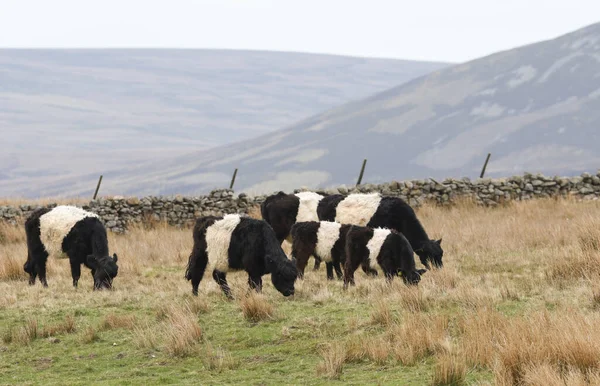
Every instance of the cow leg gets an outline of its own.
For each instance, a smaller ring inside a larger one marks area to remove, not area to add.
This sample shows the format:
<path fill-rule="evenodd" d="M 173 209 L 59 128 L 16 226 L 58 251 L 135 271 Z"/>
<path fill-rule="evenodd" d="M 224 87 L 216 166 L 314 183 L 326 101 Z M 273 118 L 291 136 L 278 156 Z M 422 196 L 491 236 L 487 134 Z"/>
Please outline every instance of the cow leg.
<path fill-rule="evenodd" d="M 364 273 L 368 276 L 378 276 L 378 274 L 377 270 L 371 268 L 368 263 L 364 263 L 360 265 Z"/>
<path fill-rule="evenodd" d="M 255 290 L 260 293 L 262 290 L 262 279 L 261 275 L 249 274 L 248 281 L 250 288 Z"/>
<path fill-rule="evenodd" d="M 36 268 L 32 268 L 32 272 L 30 274 L 29 281 L 29 285 L 31 286 L 35 285 L 36 277 L 37 277 L 37 273 L 35 269 Z"/>
<path fill-rule="evenodd" d="M 40 281 L 44 287 L 48 287 L 47 281 L 46 278 L 46 259 L 41 260 L 43 261 L 38 261 L 35 265 L 35 269 L 37 272 Z"/>
<path fill-rule="evenodd" d="M 313 270 L 319 270 L 321 262 L 321 260 L 318 256 L 314 256 L 315 261 L 314 264 Z"/>
<path fill-rule="evenodd" d="M 354 273 L 358 267 L 359 264 L 354 263 L 354 265 L 350 259 L 348 259 L 344 265 L 344 284 L 343 289 L 347 289 L 348 285 L 355 285 L 354 274 Z"/>
<path fill-rule="evenodd" d="M 299 245 L 295 242 L 292 245 L 292 257 L 295 261 L 298 272 L 298 278 L 303 280 L 304 276 L 304 271 L 307 265 L 309 257 L 310 257 L 310 253 L 305 246 Z"/>
<path fill-rule="evenodd" d="M 308 258 L 298 258 L 296 262 L 296 266 L 298 271 L 298 278 L 303 279 L 304 279 L 304 273 L 307 263 Z"/>
<path fill-rule="evenodd" d="M 333 280 L 334 279 L 333 274 L 334 267 L 332 262 L 326 262 L 327 279 L 329 280 Z"/>
<path fill-rule="evenodd" d="M 23 268 L 29 275 L 29 284 L 34 286 L 37 277 L 39 276 L 41 284 L 47 287 L 46 276 L 46 263 L 48 256 L 48 254 L 43 245 L 40 239 L 39 232 L 39 219 L 37 222 L 32 224 L 27 221 L 25 227 L 27 243 L 27 252 L 28 250 L 27 260 Z"/>
<path fill-rule="evenodd" d="M 189 258 L 188 263 L 185 274 L 185 278 L 188 280 L 191 280 L 192 286 L 192 293 L 194 296 L 198 296 L 198 291 L 199 285 L 204 275 L 207 266 L 208 260 L 208 255 L 206 251 L 206 244 L 203 242 L 199 242 L 195 241 L 194 246 Z"/>
<path fill-rule="evenodd" d="M 342 280 L 343 276 L 341 265 L 339 262 L 335 262 L 337 263 L 333 263 L 333 267 L 335 270 L 336 275 L 338 280 Z"/>
<path fill-rule="evenodd" d="M 383 261 L 380 265 L 385 276 L 386 280 L 386 282 L 391 283 L 391 280 L 392 282 L 394 276 L 396 275 L 397 271 L 391 262 Z"/>
<path fill-rule="evenodd" d="M 29 285 L 34 285 L 36 280 L 37 274 L 33 260 L 31 257 L 31 254 L 28 250 L 28 257 L 26 262 L 23 267 L 25 272 L 29 274 Z"/>
<path fill-rule="evenodd" d="M 198 296 L 198 291 L 199 285 L 204 275 L 206 269 L 207 263 L 207 255 L 205 259 L 201 258 L 197 258 L 194 263 L 190 264 L 189 271 L 191 281 L 192 285 L 192 293 L 194 296 Z M 206 252 L 203 253 L 206 255 Z"/>
<path fill-rule="evenodd" d="M 70 259 L 70 264 L 73 282 L 73 287 L 77 288 L 81 273 L 81 264 L 73 259 Z"/>
<path fill-rule="evenodd" d="M 212 276 L 213 274 L 213 278 L 221 288 L 221 289 L 225 295 L 228 299 L 233 299 L 230 288 L 226 280 L 226 273 L 216 270 L 214 270 Z"/>

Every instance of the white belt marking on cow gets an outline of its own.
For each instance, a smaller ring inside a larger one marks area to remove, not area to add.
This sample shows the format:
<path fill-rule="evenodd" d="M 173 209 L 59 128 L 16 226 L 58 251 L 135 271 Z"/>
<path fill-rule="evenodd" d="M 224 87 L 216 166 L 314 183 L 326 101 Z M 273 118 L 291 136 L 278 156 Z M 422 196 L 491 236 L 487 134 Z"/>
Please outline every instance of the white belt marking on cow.
<path fill-rule="evenodd" d="M 336 216 L 335 221 L 342 224 L 350 224 L 362 226 L 366 226 L 377 210 L 381 201 L 381 195 L 377 193 L 372 194 L 352 194 L 348 196 L 339 203 L 336 208 Z"/>
<path fill-rule="evenodd" d="M 318 221 L 317 208 L 318 205 L 323 196 L 319 194 L 312 192 L 301 192 L 294 195 L 299 198 L 300 202 L 299 203 L 298 210 L 295 222 Z"/>
<path fill-rule="evenodd" d="M 367 244 L 367 247 L 369 251 L 369 264 L 371 268 L 375 269 L 378 265 L 377 258 L 379 255 L 382 246 L 387 237 L 391 232 L 389 229 L 380 228 L 376 228 L 372 237 Z"/>
<path fill-rule="evenodd" d="M 210 272 L 215 269 L 222 272 L 228 272 L 229 268 L 229 249 L 231 238 L 233 232 L 241 221 L 240 215 L 234 214 L 227 214 L 223 219 L 215 221 L 212 225 L 207 228 L 206 233 L 206 242 L 207 246 L 206 250 L 208 255 L 208 267 Z"/>
<path fill-rule="evenodd" d="M 40 237 L 44 247 L 50 256 L 61 258 L 66 257 L 62 249 L 62 244 L 64 239 L 75 225 L 78 222 L 88 217 L 99 217 L 95 214 L 77 207 L 71 206 L 57 206 L 40 217 Z"/>
<path fill-rule="evenodd" d="M 317 242 L 315 252 L 323 261 L 328 262 L 332 262 L 331 251 L 334 245 L 339 238 L 339 233 L 341 224 L 334 222 L 321 221 L 317 233 Z"/>

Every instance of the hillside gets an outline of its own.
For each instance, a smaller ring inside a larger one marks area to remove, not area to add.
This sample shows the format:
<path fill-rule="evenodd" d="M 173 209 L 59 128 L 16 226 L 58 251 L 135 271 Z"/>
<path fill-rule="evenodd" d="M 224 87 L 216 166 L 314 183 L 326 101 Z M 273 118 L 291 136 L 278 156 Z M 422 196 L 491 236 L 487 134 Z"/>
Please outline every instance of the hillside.
<path fill-rule="evenodd" d="M 382 59 L 370 59 L 313 54 L 214 50 L 133 50 L 28 50 L 0 49 L 0 130 L 3 144 L 0 154 L 0 195 L 35 195 L 51 181 L 88 172 L 94 174 L 151 161 L 174 158 L 178 155 L 246 139 L 289 125 L 314 114 L 353 100 L 360 99 L 440 68 L 446 64 Z"/>
<path fill-rule="evenodd" d="M 600 165 L 600 156 L 598 152 L 600 119 L 600 23 L 554 39 L 510 50 L 442 70 L 358 102 L 351 103 L 315 116 L 280 132 L 205 152 L 179 157 L 155 169 L 141 168 L 114 176 L 113 190 L 134 193 L 190 193 L 202 191 L 214 186 L 226 186 L 233 168 L 241 169 L 235 187 L 252 192 L 268 192 L 278 189 L 290 190 L 298 186 L 325 187 L 341 183 L 354 184 L 363 158 L 369 158 L 364 181 L 375 182 L 412 178 L 477 177 L 487 152 L 493 153 L 487 175 L 494 176 L 519 174 L 524 171 L 548 174 L 571 175 L 585 171 L 595 171 Z"/>
<path fill-rule="evenodd" d="M 523 171 L 567 175 L 596 170 L 600 164 L 600 156 L 597 152 L 600 122 L 600 24 L 596 24 L 558 38 L 514 49 L 441 70 L 357 102 L 353 102 L 312 117 L 281 131 L 231 145 L 178 157 L 162 162 L 123 169 L 110 173 L 102 192 L 112 194 L 200 193 L 214 187 L 227 185 L 234 168 L 240 168 L 235 188 L 255 193 L 281 189 L 290 190 L 299 186 L 322 187 L 355 182 L 362 159 L 369 158 L 364 182 L 375 182 L 413 178 L 476 177 L 487 152 L 493 153 L 487 175 L 494 176 L 519 174 Z M 88 193 L 94 188 L 95 175 L 65 180 L 56 180 L 44 186 L 43 194 Z"/>

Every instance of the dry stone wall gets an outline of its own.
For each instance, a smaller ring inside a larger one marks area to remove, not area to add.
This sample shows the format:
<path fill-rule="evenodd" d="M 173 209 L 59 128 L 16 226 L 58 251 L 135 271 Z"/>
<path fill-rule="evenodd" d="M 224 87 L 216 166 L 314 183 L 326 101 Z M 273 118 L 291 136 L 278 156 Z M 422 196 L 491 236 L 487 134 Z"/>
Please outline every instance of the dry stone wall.
<path fill-rule="evenodd" d="M 584 200 L 596 200 L 600 198 L 600 172 L 593 174 L 586 173 L 576 177 L 550 177 L 529 174 L 497 179 L 446 179 L 442 181 L 426 180 L 398 181 L 376 185 L 366 184 L 356 187 L 341 186 L 323 190 L 330 194 L 338 193 L 345 194 L 357 192 L 378 192 L 385 195 L 401 197 L 416 208 L 426 202 L 433 202 L 443 205 L 450 205 L 458 199 L 466 198 L 471 199 L 482 205 L 494 206 L 515 200 L 527 200 L 536 198 L 563 197 L 571 196 Z M 89 202 L 84 208 L 98 214 L 108 229 L 118 233 L 123 232 L 132 224 L 148 221 L 164 221 L 177 226 L 186 226 L 192 224 L 195 218 L 208 215 L 220 215 L 232 213 L 248 213 L 249 209 L 263 202 L 266 196 L 250 197 L 243 193 L 236 196 L 232 190 L 214 190 L 206 196 L 183 197 L 103 198 Z M 0 221 L 21 224 L 30 213 L 41 206 L 30 205 L 0 206 Z M 57 204 L 52 204 L 47 207 L 52 207 Z"/>

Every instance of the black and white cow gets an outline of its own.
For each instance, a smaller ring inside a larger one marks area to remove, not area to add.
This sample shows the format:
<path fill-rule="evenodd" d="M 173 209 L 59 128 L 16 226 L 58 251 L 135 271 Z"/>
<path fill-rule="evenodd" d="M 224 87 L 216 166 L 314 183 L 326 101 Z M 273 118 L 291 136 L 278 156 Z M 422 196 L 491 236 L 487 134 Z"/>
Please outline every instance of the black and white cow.
<path fill-rule="evenodd" d="M 261 214 L 263 218 L 273 229 L 280 243 L 281 243 L 289 237 L 292 226 L 297 222 L 318 221 L 317 208 L 324 195 L 313 192 L 302 192 L 294 194 L 287 194 L 280 192 L 267 198 L 261 205 Z"/>
<path fill-rule="evenodd" d="M 395 275 L 400 275 L 406 284 L 418 284 L 422 275 L 426 270 L 417 270 L 415 265 L 413 249 L 407 239 L 400 233 L 394 230 L 356 226 L 351 226 L 346 234 L 344 273 L 344 289 L 350 284 L 354 286 L 354 273 L 359 266 L 367 265 L 374 269 L 377 265 L 381 268 L 387 280 L 391 281 Z"/>
<path fill-rule="evenodd" d="M 46 272 L 47 260 L 49 256 L 69 258 L 74 287 L 77 287 L 81 272 L 82 263 L 91 270 L 94 282 L 94 289 L 111 288 L 113 280 L 118 274 L 117 255 L 109 256 L 108 242 L 106 230 L 96 214 L 88 212 L 80 208 L 72 206 L 58 206 L 52 209 L 44 208 L 34 211 L 25 222 L 25 228 L 27 240 L 28 254 L 24 269 L 30 276 L 29 284 L 34 286 L 37 275 L 43 286 L 47 287 Z"/>
<path fill-rule="evenodd" d="M 224 293 L 228 298 L 232 297 L 231 292 L 226 280 L 226 273 L 231 271 L 244 270 L 248 273 L 248 282 L 250 287 L 260 292 L 262 285 L 262 276 L 270 273 L 272 282 L 275 288 L 285 296 L 294 295 L 294 284 L 297 277 L 297 270 L 294 264 L 287 258 L 278 241 L 273 230 L 266 222 L 232 214 L 222 217 L 209 216 L 197 219 L 193 231 L 194 243 L 186 271 L 185 278 L 192 281 L 192 291 L 194 295 L 198 295 L 198 287 L 207 268 L 212 272 L 213 279 L 218 283 Z"/>
<path fill-rule="evenodd" d="M 292 244 L 292 259 L 296 260 L 299 278 L 303 278 L 305 268 L 311 255 L 317 259 L 326 263 L 327 273 L 327 278 L 332 281 L 334 268 L 338 279 L 342 279 L 342 271 L 341 266 L 345 261 L 345 236 L 351 225 L 325 221 L 310 221 L 308 222 L 299 222 L 293 225 L 291 230 Z M 377 275 L 377 271 L 365 264 L 362 266 L 364 272 L 370 275 Z"/>
<path fill-rule="evenodd" d="M 430 263 L 439 268 L 443 266 L 442 260 L 443 252 L 441 245 L 441 240 L 431 240 L 411 207 L 402 199 L 395 197 L 383 196 L 377 192 L 372 194 L 329 195 L 320 200 L 317 209 L 318 218 L 322 221 L 333 221 L 345 224 L 351 224 L 373 228 L 386 228 L 395 230 L 402 233 L 409 241 L 413 249 L 420 259 L 423 265 L 429 268 Z"/>

